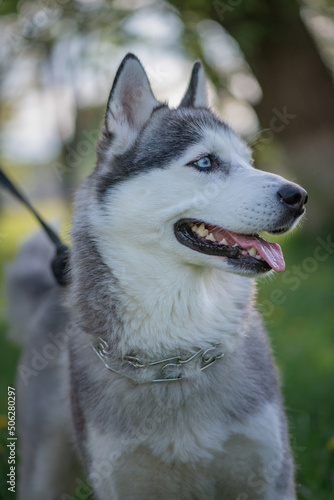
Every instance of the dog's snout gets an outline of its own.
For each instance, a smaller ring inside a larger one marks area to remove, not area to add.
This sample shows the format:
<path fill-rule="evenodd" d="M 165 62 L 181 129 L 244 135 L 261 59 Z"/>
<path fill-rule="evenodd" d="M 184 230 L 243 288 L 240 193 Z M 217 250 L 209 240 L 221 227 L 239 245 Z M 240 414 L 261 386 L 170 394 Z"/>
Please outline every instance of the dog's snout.
<path fill-rule="evenodd" d="M 279 198 L 281 202 L 288 206 L 295 214 L 297 216 L 303 213 L 303 207 L 306 203 L 308 199 L 308 194 L 304 189 L 299 186 L 295 184 L 290 183 L 282 186 L 277 193 Z"/>

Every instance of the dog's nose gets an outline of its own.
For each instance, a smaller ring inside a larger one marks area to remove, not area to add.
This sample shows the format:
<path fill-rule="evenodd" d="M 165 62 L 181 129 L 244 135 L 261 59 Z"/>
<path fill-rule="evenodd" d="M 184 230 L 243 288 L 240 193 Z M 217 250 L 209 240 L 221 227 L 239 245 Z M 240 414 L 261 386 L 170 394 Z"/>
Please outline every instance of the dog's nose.
<path fill-rule="evenodd" d="M 306 191 L 302 188 L 296 184 L 290 183 L 291 184 L 286 184 L 281 187 L 277 193 L 280 201 L 290 208 L 295 214 L 297 216 L 303 213 L 304 209 L 304 205 L 306 204 L 308 199 L 308 195 Z"/>

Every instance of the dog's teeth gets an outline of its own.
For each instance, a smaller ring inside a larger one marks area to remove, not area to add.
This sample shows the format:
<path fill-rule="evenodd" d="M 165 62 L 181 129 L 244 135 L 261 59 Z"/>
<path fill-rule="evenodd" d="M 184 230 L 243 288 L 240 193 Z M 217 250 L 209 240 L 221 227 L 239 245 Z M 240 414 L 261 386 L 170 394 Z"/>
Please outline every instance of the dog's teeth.
<path fill-rule="evenodd" d="M 221 245 L 228 245 L 227 241 L 224 237 L 219 243 Z"/>
<path fill-rule="evenodd" d="M 262 260 L 263 261 L 264 260 L 262 256 L 260 254 L 256 254 L 258 255 L 255 255 L 255 258 L 258 260 Z"/>
<path fill-rule="evenodd" d="M 212 241 L 214 242 L 216 241 L 214 236 L 211 232 L 210 234 L 206 236 L 206 240 Z"/>
<path fill-rule="evenodd" d="M 197 229 L 197 233 L 202 237 L 208 236 L 209 232 L 205 227 L 204 223 L 202 223 Z"/>
<path fill-rule="evenodd" d="M 233 246 L 233 248 L 238 246 L 238 244 L 236 242 Z"/>
<path fill-rule="evenodd" d="M 256 255 L 257 251 L 255 248 L 256 247 L 252 247 L 248 249 L 249 256 L 250 255 L 254 257 Z"/>

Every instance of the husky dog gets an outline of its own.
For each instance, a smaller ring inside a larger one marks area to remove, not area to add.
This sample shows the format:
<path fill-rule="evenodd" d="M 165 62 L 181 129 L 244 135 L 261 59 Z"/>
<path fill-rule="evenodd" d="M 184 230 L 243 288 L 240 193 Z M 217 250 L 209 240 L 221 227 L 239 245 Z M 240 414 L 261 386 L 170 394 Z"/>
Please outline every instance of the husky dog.
<path fill-rule="evenodd" d="M 28 243 L 8 277 L 14 312 L 20 309 L 19 328 L 25 331 L 25 350 L 18 369 L 18 399 L 19 441 L 21 458 L 19 500 L 89 499 L 89 493 L 81 479 L 76 456 L 81 460 L 95 500 L 295 500 L 293 463 L 277 374 L 263 326 L 254 305 L 254 278 L 269 272 L 285 270 L 280 245 L 264 240 L 258 232 L 283 233 L 296 226 L 305 210 L 307 191 L 279 176 L 253 169 L 250 150 L 232 129 L 208 109 L 203 71 L 200 63 L 195 63 L 188 89 L 178 109 L 172 109 L 155 99 L 143 67 L 134 55 L 128 54 L 120 65 L 107 104 L 103 133 L 97 148 L 98 160 L 96 169 L 79 188 L 75 202 L 68 290 L 64 292 L 51 275 L 48 262 L 53 251 L 40 235 Z"/>

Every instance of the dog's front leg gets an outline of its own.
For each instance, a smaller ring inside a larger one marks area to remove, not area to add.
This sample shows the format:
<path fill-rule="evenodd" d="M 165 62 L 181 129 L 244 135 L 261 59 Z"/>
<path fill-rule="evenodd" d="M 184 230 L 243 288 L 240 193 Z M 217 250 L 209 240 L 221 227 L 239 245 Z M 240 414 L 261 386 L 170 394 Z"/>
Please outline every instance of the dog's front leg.
<path fill-rule="evenodd" d="M 87 438 L 86 449 L 89 454 L 86 466 L 87 480 L 93 492 L 94 499 L 99 500 L 104 500 L 108 499 L 117 500 L 121 500 L 122 497 L 116 487 L 117 471 L 123 461 L 124 446 L 121 439 L 114 438 L 111 433 L 103 433 L 92 424 L 87 424 Z"/>
<path fill-rule="evenodd" d="M 262 488 L 263 494 L 263 499 L 266 500 L 296 500 L 296 496 L 294 484 L 294 469 L 290 451 L 288 448 L 284 454 L 278 468 L 274 469 L 274 462 L 267 464 L 265 472 L 263 469 L 262 481 L 253 481 L 254 493 L 259 487 L 258 494 Z M 257 496 L 252 497 L 247 495 L 243 498 L 242 496 L 236 500 L 253 500 L 253 498 L 258 498 Z M 260 494 L 259 498 L 262 498 Z"/>

